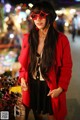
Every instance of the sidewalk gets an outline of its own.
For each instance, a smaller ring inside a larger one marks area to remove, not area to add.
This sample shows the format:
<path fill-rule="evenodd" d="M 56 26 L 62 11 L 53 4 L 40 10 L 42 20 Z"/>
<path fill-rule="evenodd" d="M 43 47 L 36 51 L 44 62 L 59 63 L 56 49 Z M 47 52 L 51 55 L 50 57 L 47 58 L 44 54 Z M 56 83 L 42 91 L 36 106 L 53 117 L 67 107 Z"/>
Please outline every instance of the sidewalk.
<path fill-rule="evenodd" d="M 71 80 L 67 94 L 67 99 L 68 113 L 67 120 L 80 120 L 80 36 L 76 36 L 75 39 L 75 40 L 73 43 L 71 36 L 71 34 L 67 34 L 69 33 L 66 34 L 70 42 L 72 56 L 73 64 L 72 76 Z"/>

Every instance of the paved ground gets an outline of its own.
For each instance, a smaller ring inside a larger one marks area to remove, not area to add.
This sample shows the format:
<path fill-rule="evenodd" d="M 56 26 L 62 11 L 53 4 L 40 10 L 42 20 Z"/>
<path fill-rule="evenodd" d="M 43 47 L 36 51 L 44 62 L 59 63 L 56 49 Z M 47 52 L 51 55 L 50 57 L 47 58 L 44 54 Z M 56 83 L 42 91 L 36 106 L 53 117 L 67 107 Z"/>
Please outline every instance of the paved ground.
<path fill-rule="evenodd" d="M 76 36 L 75 39 L 75 40 L 76 41 L 72 42 L 71 35 L 69 34 L 65 34 L 68 36 L 70 43 L 72 55 L 73 63 L 73 69 L 71 82 L 69 86 L 69 88 L 67 94 L 67 99 L 68 113 L 67 120 L 80 120 L 80 36 Z"/>

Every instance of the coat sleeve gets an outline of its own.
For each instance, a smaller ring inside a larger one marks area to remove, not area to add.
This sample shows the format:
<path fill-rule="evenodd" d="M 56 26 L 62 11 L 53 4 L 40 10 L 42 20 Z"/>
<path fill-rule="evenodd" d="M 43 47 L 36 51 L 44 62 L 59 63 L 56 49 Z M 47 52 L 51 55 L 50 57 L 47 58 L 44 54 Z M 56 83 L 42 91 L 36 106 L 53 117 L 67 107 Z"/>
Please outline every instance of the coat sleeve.
<path fill-rule="evenodd" d="M 27 79 L 26 78 L 28 77 L 28 73 L 22 66 L 19 70 L 19 80 L 18 78 L 19 84 L 21 82 L 21 78 L 24 78 L 27 83 Z"/>
<path fill-rule="evenodd" d="M 27 61 L 28 57 L 28 37 L 29 35 L 28 34 L 24 34 L 22 41 L 22 45 L 20 54 L 18 60 L 21 66 L 19 70 L 19 82 L 21 82 L 21 78 L 24 78 L 27 83 L 28 74 L 27 69 L 27 65 L 28 59 Z"/>
<path fill-rule="evenodd" d="M 61 43 L 62 41 L 61 45 L 62 44 L 60 51 L 61 49 L 61 60 L 60 73 L 58 80 L 58 87 L 62 87 L 63 89 L 63 90 L 67 91 L 69 83 L 71 78 L 72 70 L 72 60 L 70 46 L 69 42 L 66 36 L 64 36 L 60 39 L 62 39 Z"/>

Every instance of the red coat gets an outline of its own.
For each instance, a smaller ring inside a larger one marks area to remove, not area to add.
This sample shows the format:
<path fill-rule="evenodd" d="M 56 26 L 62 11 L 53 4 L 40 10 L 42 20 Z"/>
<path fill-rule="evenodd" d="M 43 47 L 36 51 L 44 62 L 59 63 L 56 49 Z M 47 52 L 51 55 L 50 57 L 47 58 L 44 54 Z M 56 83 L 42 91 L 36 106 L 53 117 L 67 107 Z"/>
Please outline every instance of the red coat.
<path fill-rule="evenodd" d="M 49 79 L 50 77 L 50 82 L 47 82 L 48 86 L 49 86 L 50 90 L 52 90 L 58 87 L 62 87 L 63 88 L 63 92 L 57 97 L 55 98 L 51 98 L 52 106 L 55 119 L 56 120 L 64 120 L 67 113 L 66 100 L 66 91 L 67 91 L 71 76 L 72 70 L 72 62 L 70 48 L 69 42 L 67 38 L 64 34 L 60 33 L 59 34 L 59 35 L 56 48 L 57 52 L 56 50 L 56 54 L 57 56 L 56 57 L 57 59 L 55 63 L 57 67 L 56 68 L 56 72 L 54 72 L 54 67 L 52 66 L 50 71 L 48 75 Z M 21 52 L 19 58 L 19 62 L 20 62 L 22 67 L 21 67 L 19 72 L 20 74 L 19 73 L 19 78 L 23 77 L 23 79 L 24 77 L 27 83 L 28 81 L 28 66 L 30 61 L 29 56 L 29 45 L 28 40 L 29 34 L 25 34 L 23 40 L 23 42 Z M 27 106 L 29 106 L 30 100 L 29 93 L 29 89 L 26 91 L 22 91 L 22 93 L 23 103 Z M 58 71 L 60 70 L 60 75 L 58 75 Z M 58 84 L 57 82 L 58 79 Z"/>

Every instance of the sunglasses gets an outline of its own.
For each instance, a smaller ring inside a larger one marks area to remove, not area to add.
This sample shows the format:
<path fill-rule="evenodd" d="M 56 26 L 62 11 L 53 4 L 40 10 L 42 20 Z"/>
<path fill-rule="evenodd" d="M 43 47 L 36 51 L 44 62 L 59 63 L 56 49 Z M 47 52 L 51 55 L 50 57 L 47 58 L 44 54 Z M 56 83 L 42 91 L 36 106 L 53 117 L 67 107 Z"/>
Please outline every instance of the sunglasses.
<path fill-rule="evenodd" d="M 31 19 L 36 20 L 39 16 L 39 19 L 47 18 L 45 17 L 48 16 L 48 13 L 46 13 L 42 11 L 39 12 L 41 13 L 38 13 L 32 12 L 30 16 Z"/>

